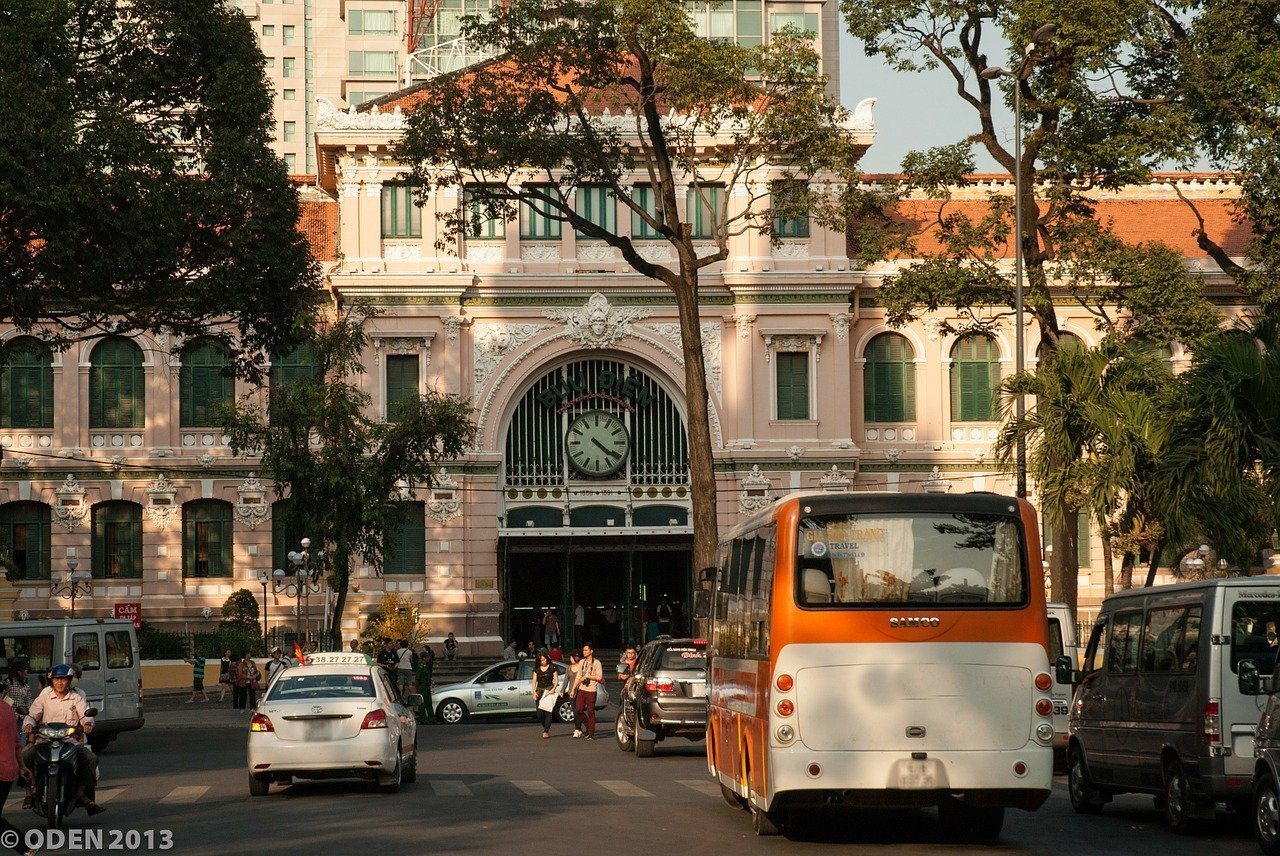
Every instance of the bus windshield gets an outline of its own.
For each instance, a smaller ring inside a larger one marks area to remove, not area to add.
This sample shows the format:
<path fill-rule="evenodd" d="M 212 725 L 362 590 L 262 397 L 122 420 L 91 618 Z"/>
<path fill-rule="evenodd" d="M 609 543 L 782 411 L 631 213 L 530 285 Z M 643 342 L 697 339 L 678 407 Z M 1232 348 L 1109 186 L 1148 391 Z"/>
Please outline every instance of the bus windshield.
<path fill-rule="evenodd" d="M 855 514 L 802 517 L 799 527 L 797 567 L 797 600 L 805 607 L 971 606 L 1016 605 L 1027 603 L 1027 586 L 1019 526 L 1015 519 L 997 515 L 932 513 L 928 514 Z"/>

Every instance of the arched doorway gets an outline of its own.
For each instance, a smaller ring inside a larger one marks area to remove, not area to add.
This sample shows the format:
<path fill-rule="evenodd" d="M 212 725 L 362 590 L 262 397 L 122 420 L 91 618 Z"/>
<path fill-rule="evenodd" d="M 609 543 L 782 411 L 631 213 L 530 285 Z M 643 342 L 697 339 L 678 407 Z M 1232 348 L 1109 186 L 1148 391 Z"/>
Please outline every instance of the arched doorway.
<path fill-rule="evenodd" d="M 607 650 L 651 636 L 650 621 L 664 632 L 687 632 L 692 579 L 692 539 L 686 430 L 680 402 L 659 378 L 626 358 L 575 359 L 549 369 L 530 384 L 510 415 L 505 429 L 503 476 L 499 515 L 499 562 L 505 608 L 504 635 L 524 644 L 545 641 L 543 617 L 549 608 L 557 611 L 564 641 L 575 646 L 587 640 Z"/>

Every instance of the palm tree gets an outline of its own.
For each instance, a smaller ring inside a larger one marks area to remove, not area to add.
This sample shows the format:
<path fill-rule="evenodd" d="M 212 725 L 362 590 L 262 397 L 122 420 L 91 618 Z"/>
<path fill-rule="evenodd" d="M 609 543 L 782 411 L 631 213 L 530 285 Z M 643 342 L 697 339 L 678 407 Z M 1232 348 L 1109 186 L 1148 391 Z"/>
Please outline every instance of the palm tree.
<path fill-rule="evenodd" d="M 1168 543 L 1182 547 L 1205 541 L 1237 567 L 1249 568 L 1258 549 L 1271 539 L 1280 523 L 1280 319 L 1269 317 L 1212 338 L 1196 351 L 1191 368 L 1177 379 L 1174 389 L 1170 452 L 1156 472 L 1159 496 L 1168 522 Z"/>
<path fill-rule="evenodd" d="M 1042 497 L 1042 514 L 1054 532 L 1050 574 L 1054 597 L 1076 610 L 1079 566 L 1077 548 L 1077 511 L 1083 508 L 1110 522 L 1124 506 L 1120 516 L 1131 521 L 1145 513 L 1142 490 L 1134 490 L 1149 456 L 1138 440 L 1146 436 L 1156 420 L 1143 410 L 1143 399 L 1155 400 L 1168 377 L 1156 355 L 1146 348 L 1110 336 L 1094 349 L 1067 338 L 1041 359 L 1035 369 L 1006 379 L 1002 385 L 1002 409 L 1005 422 L 995 448 L 1001 463 L 1007 466 L 1021 438 L 1028 446 L 1028 468 Z M 1020 420 L 1012 415 L 1018 394 L 1033 398 L 1033 403 Z"/>

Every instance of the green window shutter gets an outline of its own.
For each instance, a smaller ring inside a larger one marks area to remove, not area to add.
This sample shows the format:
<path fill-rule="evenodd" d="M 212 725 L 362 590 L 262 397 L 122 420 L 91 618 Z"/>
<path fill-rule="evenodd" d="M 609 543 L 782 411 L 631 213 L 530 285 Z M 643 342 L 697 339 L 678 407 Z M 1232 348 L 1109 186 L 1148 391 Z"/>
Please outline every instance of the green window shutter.
<path fill-rule="evenodd" d="M 21 337 L 10 342 L 0 354 L 0 428 L 53 428 L 53 378 L 51 352 L 46 345 L 33 337 Z"/>
<path fill-rule="evenodd" d="M 196 577 L 196 524 L 194 503 L 188 503 L 183 505 L 183 572 L 185 577 Z"/>
<path fill-rule="evenodd" d="M 866 349 L 864 405 L 866 422 L 892 422 L 914 420 L 914 353 L 903 336 L 885 332 L 873 339 Z"/>
<path fill-rule="evenodd" d="M 402 517 L 395 526 L 388 529 L 387 552 L 384 561 L 384 574 L 422 575 L 425 570 L 425 519 L 424 504 L 420 502 L 399 503 L 402 509 Z"/>
<path fill-rule="evenodd" d="M 902 420 L 912 422 L 916 421 L 916 365 L 913 352 L 904 353 L 902 365 L 902 392 L 901 396 L 902 406 Z"/>
<path fill-rule="evenodd" d="M 535 200 L 529 200 L 521 204 L 521 237 L 525 239 L 538 240 L 558 240 L 561 236 L 561 222 L 553 207 L 546 203 Z M 558 189 L 550 185 L 540 185 L 536 188 L 558 199 L 560 198 Z"/>
<path fill-rule="evenodd" d="M 660 222 L 662 219 L 659 213 L 656 188 L 649 185 L 640 185 L 633 188 L 633 199 L 640 208 Z M 632 234 L 634 238 L 647 240 L 661 238 L 661 234 L 656 229 L 651 227 L 639 214 L 632 212 Z"/>
<path fill-rule="evenodd" d="M 785 352 L 776 354 L 777 399 L 778 405 L 777 418 L 781 420 L 809 420 L 809 402 L 808 353 L 789 353 Z"/>
<path fill-rule="evenodd" d="M 577 189 L 576 205 L 579 215 L 609 233 L 617 234 L 617 200 L 612 188 L 602 185 L 585 185 Z"/>
<path fill-rule="evenodd" d="M 224 350 L 213 343 L 206 342 L 186 349 L 181 358 L 180 381 L 180 426 L 185 427 L 211 427 L 214 423 L 217 406 L 231 404 L 234 399 L 234 378 L 231 373 L 230 359 Z"/>
<path fill-rule="evenodd" d="M 50 507 L 44 503 L 25 501 L 0 504 L 0 553 L 15 565 L 19 579 L 36 580 L 50 578 L 50 541 L 52 513 Z"/>
<path fill-rule="evenodd" d="M 1000 378 L 1000 366 L 994 343 L 988 336 L 972 335 L 960 340 L 952 349 L 951 384 L 952 422 L 994 421 L 998 419 L 998 397 L 996 393 Z"/>
<path fill-rule="evenodd" d="M 111 337 L 101 341 L 95 346 L 91 355 L 90 384 L 90 428 L 142 428 L 145 420 L 145 379 L 141 352 L 133 342 L 120 337 Z"/>
<path fill-rule="evenodd" d="M 415 355 L 389 355 L 386 361 L 386 415 L 388 420 L 396 421 L 401 407 L 419 398 L 419 357 Z"/>

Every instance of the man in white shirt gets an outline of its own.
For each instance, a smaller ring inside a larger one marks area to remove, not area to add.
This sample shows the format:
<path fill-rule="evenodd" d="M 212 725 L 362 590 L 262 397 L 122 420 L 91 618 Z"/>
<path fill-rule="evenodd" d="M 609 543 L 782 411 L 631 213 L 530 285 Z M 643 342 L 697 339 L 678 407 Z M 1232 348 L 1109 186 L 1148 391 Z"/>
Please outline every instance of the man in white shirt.
<path fill-rule="evenodd" d="M 291 662 L 283 657 L 283 650 L 279 647 L 274 647 L 271 653 L 271 659 L 266 665 L 266 675 L 268 686 L 278 674 L 291 666 Z"/>
<path fill-rule="evenodd" d="M 94 729 L 94 718 L 86 715 L 89 704 L 83 692 L 70 686 L 73 669 L 67 665 L 59 665 L 50 670 L 50 685 L 43 690 L 32 703 L 22 727 L 24 733 L 34 735 L 36 727 L 43 723 L 62 723 L 78 726 L 74 739 L 79 745 L 76 773 L 76 795 L 78 804 L 86 808 L 91 816 L 106 810 L 85 795 L 86 787 L 96 782 L 98 760 L 85 741 L 85 736 Z M 21 755 L 23 763 L 28 769 L 36 770 L 36 746 L 44 739 L 34 736 L 23 750 Z M 33 789 L 28 791 L 27 801 L 33 798 Z M 24 808 L 31 806 L 24 800 Z"/>
<path fill-rule="evenodd" d="M 396 684 L 402 699 L 407 699 L 414 682 L 414 664 L 417 656 L 406 639 L 400 639 L 397 651 L 397 659 L 395 676 Z"/>

